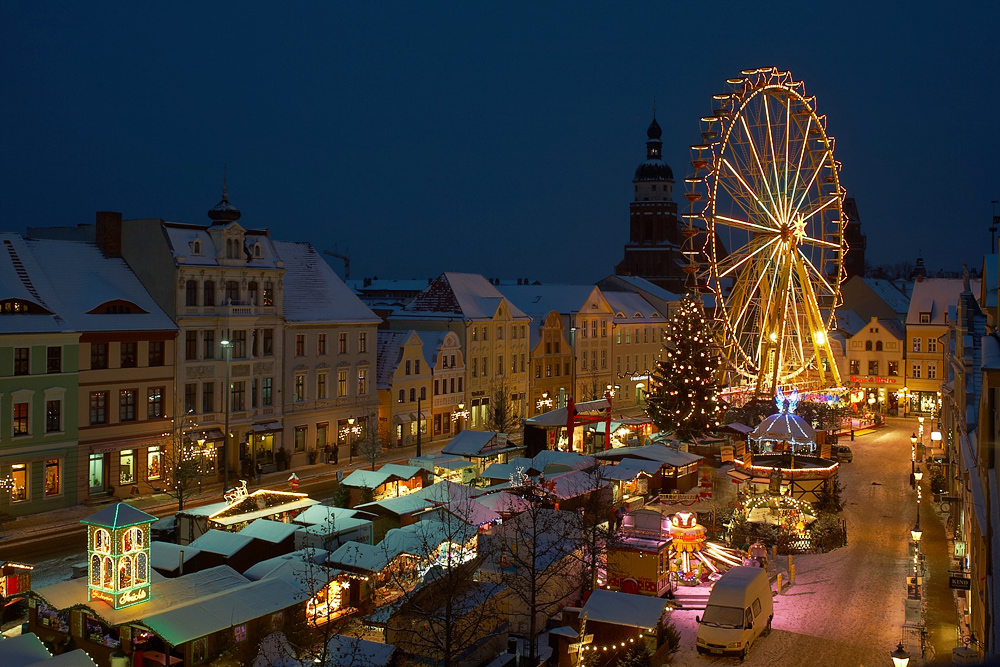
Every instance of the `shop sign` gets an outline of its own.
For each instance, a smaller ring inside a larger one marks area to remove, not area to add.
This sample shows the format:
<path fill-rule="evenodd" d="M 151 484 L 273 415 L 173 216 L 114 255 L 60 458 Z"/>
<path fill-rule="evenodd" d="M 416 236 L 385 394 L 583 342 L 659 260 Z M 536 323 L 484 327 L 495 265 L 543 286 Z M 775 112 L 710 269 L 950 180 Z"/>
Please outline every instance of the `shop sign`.
<path fill-rule="evenodd" d="M 734 448 L 731 446 L 722 446 L 721 449 L 721 458 L 720 456 L 722 462 L 729 462 L 733 461 L 734 455 Z"/>
<path fill-rule="evenodd" d="M 148 587 L 143 587 L 141 588 L 133 589 L 120 594 L 118 598 L 118 602 L 115 608 L 118 608 L 133 604 L 147 599 L 148 595 Z"/>
<path fill-rule="evenodd" d="M 850 382 L 855 383 L 889 384 L 897 384 L 899 377 L 863 376 L 851 376 L 850 378 Z"/>
<path fill-rule="evenodd" d="M 949 586 L 951 589 L 968 591 L 971 590 L 971 578 L 964 576 L 953 576 L 949 576 Z"/>
<path fill-rule="evenodd" d="M 966 543 L 963 541 L 955 541 L 954 546 L 954 557 L 957 559 L 965 557 L 966 553 Z"/>

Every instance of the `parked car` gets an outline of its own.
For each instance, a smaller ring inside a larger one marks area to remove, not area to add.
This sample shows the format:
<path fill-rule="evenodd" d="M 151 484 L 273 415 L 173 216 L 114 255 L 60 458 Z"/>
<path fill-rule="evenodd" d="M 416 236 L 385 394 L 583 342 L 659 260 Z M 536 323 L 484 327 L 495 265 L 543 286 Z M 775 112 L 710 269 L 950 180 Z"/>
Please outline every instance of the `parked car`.
<path fill-rule="evenodd" d="M 850 447 L 837 445 L 833 447 L 833 452 L 835 457 L 838 462 L 843 462 L 848 463 L 853 462 L 853 453 Z"/>

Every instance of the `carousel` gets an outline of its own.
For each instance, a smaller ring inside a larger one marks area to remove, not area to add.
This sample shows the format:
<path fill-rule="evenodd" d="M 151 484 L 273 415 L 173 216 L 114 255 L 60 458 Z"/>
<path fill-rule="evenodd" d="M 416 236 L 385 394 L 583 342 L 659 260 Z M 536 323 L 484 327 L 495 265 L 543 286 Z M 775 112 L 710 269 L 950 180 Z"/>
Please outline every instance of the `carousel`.
<path fill-rule="evenodd" d="M 815 429 L 794 412 L 798 401 L 798 394 L 795 390 L 787 397 L 780 390 L 775 397 L 779 412 L 764 419 L 748 436 L 748 446 L 742 458 L 734 458 L 734 468 L 727 473 L 736 483 L 741 484 L 741 492 L 751 496 L 766 493 L 778 484 L 778 490 L 792 498 L 810 503 L 817 502 L 824 491 L 832 491 L 839 468 L 836 461 L 819 456 Z"/>
<path fill-rule="evenodd" d="M 743 553 L 706 540 L 705 527 L 698 523 L 696 515 L 686 511 L 680 511 L 671 516 L 669 529 L 671 537 L 670 548 L 670 570 L 674 580 L 681 585 L 694 586 L 707 579 L 717 577 L 721 570 L 727 570 L 731 567 L 741 565 L 745 558 Z"/>

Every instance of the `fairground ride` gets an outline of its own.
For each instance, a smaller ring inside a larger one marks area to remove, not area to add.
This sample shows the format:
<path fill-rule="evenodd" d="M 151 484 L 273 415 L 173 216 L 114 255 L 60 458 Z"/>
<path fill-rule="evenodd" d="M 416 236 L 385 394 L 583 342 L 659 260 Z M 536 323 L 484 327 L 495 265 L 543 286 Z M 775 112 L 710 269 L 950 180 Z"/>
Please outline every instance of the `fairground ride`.
<path fill-rule="evenodd" d="M 826 117 L 817 115 L 815 97 L 806 95 L 804 83 L 775 68 L 744 70 L 741 76 L 727 80 L 727 91 L 714 97 L 713 112 L 701 118 L 702 143 L 692 146 L 693 174 L 685 179 L 685 196 L 690 205 L 685 232 L 692 285 L 713 294 L 719 340 L 731 386 L 741 386 L 757 395 L 772 395 L 779 387 L 820 388 L 841 385 L 829 338 L 840 296 L 845 251 L 843 201 L 844 192 L 839 181 L 840 163 L 834 159 L 834 139 L 826 133 Z"/>

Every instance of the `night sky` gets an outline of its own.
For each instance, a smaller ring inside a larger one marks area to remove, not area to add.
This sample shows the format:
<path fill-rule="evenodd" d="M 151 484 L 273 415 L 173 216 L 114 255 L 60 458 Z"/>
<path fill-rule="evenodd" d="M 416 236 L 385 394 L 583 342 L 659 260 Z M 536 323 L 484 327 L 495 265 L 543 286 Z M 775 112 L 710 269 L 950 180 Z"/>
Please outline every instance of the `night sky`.
<path fill-rule="evenodd" d="M 931 271 L 978 264 L 989 246 L 990 200 L 1000 199 L 1000 64 L 998 3 L 697 3 L 369 3 L 101 3 L 97 2 L 0 2 L 0 229 L 23 232 L 28 225 L 93 223 L 96 210 L 119 210 L 126 218 L 149 217 L 208 224 L 206 213 L 220 198 L 223 164 L 228 164 L 229 194 L 247 227 L 269 227 L 277 239 L 310 241 L 319 249 L 350 249 L 353 277 L 431 277 L 448 270 L 558 282 L 592 282 L 612 273 L 627 239 L 632 173 L 645 156 L 645 135 L 655 97 L 666 159 L 675 173 L 677 201 L 690 168 L 689 146 L 699 140 L 698 117 L 711 109 L 711 96 L 742 69 L 775 65 L 802 79 L 827 118 L 848 196 L 856 197 L 872 263 L 912 260 L 920 248 Z"/>

